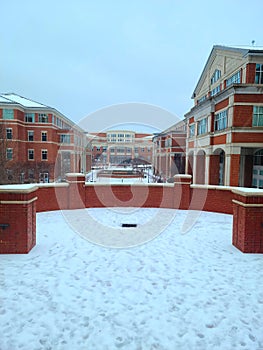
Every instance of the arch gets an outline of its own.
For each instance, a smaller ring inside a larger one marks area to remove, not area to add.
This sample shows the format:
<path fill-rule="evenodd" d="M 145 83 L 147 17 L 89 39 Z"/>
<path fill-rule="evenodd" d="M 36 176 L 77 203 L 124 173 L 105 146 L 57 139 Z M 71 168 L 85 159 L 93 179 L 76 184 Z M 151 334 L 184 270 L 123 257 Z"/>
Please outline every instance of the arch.
<path fill-rule="evenodd" d="M 199 150 L 199 151 L 196 156 L 196 184 L 205 184 L 205 164 L 206 154 L 204 150 Z"/>
<path fill-rule="evenodd" d="M 225 181 L 225 151 L 221 148 L 217 148 L 210 157 L 209 170 L 209 184 L 214 185 L 224 185 Z"/>

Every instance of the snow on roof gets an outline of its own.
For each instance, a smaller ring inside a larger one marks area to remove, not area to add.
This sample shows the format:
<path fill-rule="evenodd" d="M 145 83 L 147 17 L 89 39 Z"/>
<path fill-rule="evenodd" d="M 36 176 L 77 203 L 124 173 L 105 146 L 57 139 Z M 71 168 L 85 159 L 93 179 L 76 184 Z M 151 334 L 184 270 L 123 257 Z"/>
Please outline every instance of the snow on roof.
<path fill-rule="evenodd" d="M 46 108 L 49 106 L 44 105 L 26 98 L 13 93 L 10 93 L 6 94 L 1 94 L 0 97 L 0 102 L 7 103 L 14 103 L 22 105 L 23 107 L 30 108 Z"/>
<path fill-rule="evenodd" d="M 4 97 L 2 96 L 4 95 L 0 95 L 0 103 L 11 103 L 13 102 L 9 100 Z"/>

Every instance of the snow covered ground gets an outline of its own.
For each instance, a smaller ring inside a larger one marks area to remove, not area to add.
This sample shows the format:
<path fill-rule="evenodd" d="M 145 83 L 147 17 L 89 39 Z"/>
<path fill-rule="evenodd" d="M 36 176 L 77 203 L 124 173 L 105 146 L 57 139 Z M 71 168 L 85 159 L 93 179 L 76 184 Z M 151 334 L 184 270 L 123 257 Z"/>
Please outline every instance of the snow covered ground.
<path fill-rule="evenodd" d="M 165 228 L 149 242 L 130 248 L 117 249 L 91 243 L 72 230 L 61 212 L 37 213 L 37 246 L 27 255 L 0 255 L 1 267 L 0 288 L 0 325 L 1 329 L 0 350 L 41 350 L 134 349 L 191 350 L 220 349 L 224 350 L 243 349 L 263 350 L 263 255 L 244 255 L 231 245 L 232 217 L 228 215 L 203 212 L 198 216 L 192 229 L 183 235 L 181 228 L 189 212 L 177 211 Z M 166 215 L 168 209 L 141 209 L 128 211 L 108 209 L 88 209 L 76 212 L 78 219 L 91 232 L 100 220 L 106 232 L 115 228 L 117 233 L 130 234 L 128 230 L 119 228 L 120 222 L 136 220 L 144 226 L 147 221 L 150 231 L 157 221 L 148 218 Z M 93 223 L 88 226 L 84 219 L 86 215 L 93 218 Z"/>

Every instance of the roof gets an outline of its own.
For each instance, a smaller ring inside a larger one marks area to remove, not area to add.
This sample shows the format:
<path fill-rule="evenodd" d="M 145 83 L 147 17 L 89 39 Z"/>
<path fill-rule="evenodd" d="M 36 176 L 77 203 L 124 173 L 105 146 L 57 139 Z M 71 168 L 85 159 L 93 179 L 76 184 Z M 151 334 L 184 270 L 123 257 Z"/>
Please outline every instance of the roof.
<path fill-rule="evenodd" d="M 212 59 L 216 54 L 217 51 L 226 51 L 239 53 L 244 57 L 248 56 L 249 54 L 253 55 L 258 54 L 262 54 L 263 56 L 263 47 L 251 46 L 250 47 L 244 46 L 233 46 L 229 47 L 229 46 L 218 45 L 214 45 L 208 58 L 204 68 L 198 81 L 193 93 L 192 98 L 196 97 L 195 96 L 195 93 L 203 79 L 205 71 L 206 71 L 209 66 Z"/>
<path fill-rule="evenodd" d="M 26 108 L 51 108 L 47 106 L 26 98 L 13 93 L 7 93 L 5 94 L 0 94 L 0 103 L 14 104 L 18 104 Z"/>

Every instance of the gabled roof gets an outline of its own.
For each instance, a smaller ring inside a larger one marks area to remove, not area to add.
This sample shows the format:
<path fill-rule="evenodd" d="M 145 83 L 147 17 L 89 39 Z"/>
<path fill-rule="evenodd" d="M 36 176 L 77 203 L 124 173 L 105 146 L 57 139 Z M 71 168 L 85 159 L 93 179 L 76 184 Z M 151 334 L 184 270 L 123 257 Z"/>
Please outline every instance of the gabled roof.
<path fill-rule="evenodd" d="M 0 103 L 12 104 L 16 104 L 20 105 L 25 108 L 51 108 L 47 106 L 26 98 L 13 93 L 7 93 L 5 94 L 0 94 Z"/>
<path fill-rule="evenodd" d="M 248 47 L 243 46 L 245 47 L 239 46 L 241 47 L 235 46 L 231 47 L 220 45 L 214 45 L 203 70 L 196 86 L 192 95 L 192 99 L 193 98 L 195 97 L 195 93 L 198 88 L 203 81 L 205 77 L 205 74 L 207 70 L 212 63 L 218 51 L 226 51 L 238 53 L 242 56 L 240 57 L 245 57 L 249 55 L 250 54 L 262 54 L 263 56 L 263 47 L 256 47 L 252 46 Z"/>

